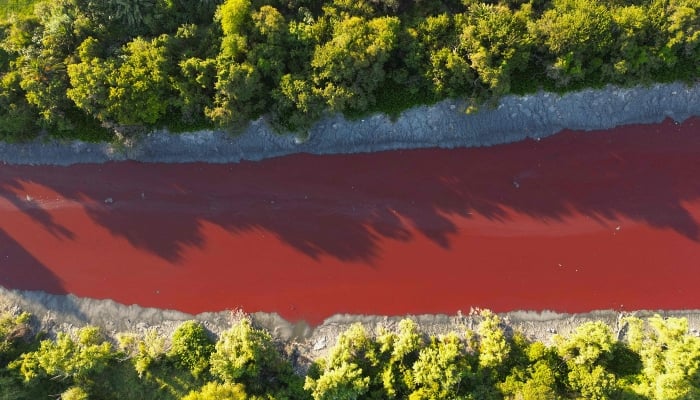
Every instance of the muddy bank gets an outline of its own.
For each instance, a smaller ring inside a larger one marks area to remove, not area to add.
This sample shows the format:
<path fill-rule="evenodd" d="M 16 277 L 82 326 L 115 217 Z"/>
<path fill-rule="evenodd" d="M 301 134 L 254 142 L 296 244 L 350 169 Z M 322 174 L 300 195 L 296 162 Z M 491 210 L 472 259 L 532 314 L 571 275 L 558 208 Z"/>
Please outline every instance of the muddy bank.
<path fill-rule="evenodd" d="M 588 90 L 560 95 L 542 92 L 533 95 L 504 97 L 497 107 L 482 110 L 470 115 L 465 114 L 466 105 L 463 101 L 447 100 L 432 106 L 417 107 L 406 111 L 395 121 L 383 115 L 376 115 L 361 120 L 349 121 L 338 115 L 327 117 L 317 123 L 304 138 L 293 135 L 281 135 L 273 132 L 263 119 L 252 122 L 242 134 L 234 137 L 224 132 L 208 131 L 184 134 L 170 134 L 160 130 L 117 145 L 59 141 L 40 139 L 30 143 L 18 144 L 0 143 L 0 161 L 13 164 L 69 165 L 79 163 L 100 163 L 109 161 L 132 160 L 147 162 L 196 162 L 226 163 L 244 160 L 256 160 L 302 152 L 316 154 L 352 153 L 397 149 L 438 147 L 445 148 L 487 146 L 549 136 L 563 129 L 586 130 L 606 129 L 625 124 L 659 122 L 666 118 L 682 121 L 691 116 L 700 115 L 700 83 L 690 86 L 679 83 L 630 88 L 618 88 L 610 86 L 602 89 Z"/>
<path fill-rule="evenodd" d="M 154 328 L 167 338 L 183 321 L 192 320 L 200 321 L 212 332 L 218 335 L 244 315 L 242 310 L 230 310 L 193 315 L 176 311 L 140 307 L 136 305 L 123 305 L 110 300 L 98 300 L 67 295 L 53 295 L 37 291 L 22 291 L 10 290 L 0 287 L 0 310 L 10 309 L 27 311 L 34 315 L 34 328 L 46 331 L 51 335 L 59 331 L 65 331 L 89 325 L 99 326 L 113 338 L 117 332 L 143 333 L 148 329 Z M 371 332 L 376 332 L 380 328 L 395 329 L 401 319 L 408 317 L 415 320 L 424 334 L 438 335 L 450 332 L 462 333 L 467 329 L 475 329 L 479 322 L 478 309 L 455 315 L 443 315 L 375 316 L 340 314 L 328 318 L 319 326 L 310 326 L 304 322 L 290 323 L 276 314 L 255 313 L 250 316 L 255 325 L 269 330 L 277 340 L 284 342 L 288 350 L 296 350 L 303 360 L 309 361 L 325 355 L 335 343 L 338 335 L 354 323 L 360 322 Z M 619 312 L 610 310 L 603 310 L 579 314 L 565 314 L 546 311 L 539 312 L 517 311 L 499 314 L 504 322 L 506 331 L 518 331 L 524 333 L 528 338 L 549 344 L 553 335 L 558 334 L 567 335 L 584 322 L 600 320 L 608 324 L 616 332 L 620 331 L 619 319 L 626 315 L 635 315 L 642 318 L 656 314 L 687 318 L 692 333 L 697 334 L 700 327 L 700 310 Z"/>

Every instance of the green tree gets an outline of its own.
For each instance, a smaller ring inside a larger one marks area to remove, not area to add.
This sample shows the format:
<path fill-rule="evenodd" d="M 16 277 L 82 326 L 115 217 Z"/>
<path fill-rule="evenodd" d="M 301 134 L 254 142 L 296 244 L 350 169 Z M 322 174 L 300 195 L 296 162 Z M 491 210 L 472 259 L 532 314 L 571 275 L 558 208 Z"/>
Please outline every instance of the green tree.
<path fill-rule="evenodd" d="M 165 339 L 154 329 L 149 329 L 142 337 L 132 334 L 118 334 L 117 338 L 120 350 L 128 357 L 132 360 L 135 369 L 139 376 L 142 378 L 152 364 L 163 359 L 165 355 Z"/>
<path fill-rule="evenodd" d="M 252 43 L 248 58 L 251 63 L 255 63 L 257 69 L 261 74 L 267 80 L 270 87 L 277 85 L 282 76 L 286 71 L 286 66 L 289 62 L 288 58 L 289 52 L 286 47 L 289 45 L 290 39 L 289 29 L 284 17 L 276 8 L 269 6 L 263 6 L 252 15 L 253 25 L 252 33 L 250 38 Z"/>
<path fill-rule="evenodd" d="M 561 378 L 558 366 L 561 361 L 552 349 L 548 348 L 540 342 L 534 343 L 521 343 L 520 345 L 525 347 L 527 359 L 525 365 L 516 365 L 503 382 L 497 385 L 506 399 L 535 400 L 544 399 L 553 400 L 563 398 L 560 394 L 558 388 Z M 522 342 L 523 338 L 518 340 Z"/>
<path fill-rule="evenodd" d="M 2 311 L 0 314 L 0 369 L 4 368 L 8 362 L 17 356 L 16 351 L 17 342 L 22 339 L 25 339 L 27 335 L 31 330 L 29 325 L 30 315 L 26 313 L 15 314 L 8 311 Z"/>
<path fill-rule="evenodd" d="M 227 383 L 242 383 L 248 392 L 261 395 L 267 393 L 274 393 L 287 387 L 289 383 L 289 379 L 293 373 L 290 366 L 281 356 L 273 341 L 271 335 L 265 330 L 254 328 L 248 319 L 243 319 L 222 334 L 211 357 L 211 371 L 213 375 Z"/>
<path fill-rule="evenodd" d="M 649 81 L 652 77 L 663 65 L 663 61 L 659 56 L 663 42 L 663 38 L 659 37 L 656 25 L 659 13 L 652 7 L 641 5 L 629 5 L 612 9 L 612 15 L 615 26 L 619 29 L 619 34 L 615 38 L 614 49 L 611 53 L 610 65 L 606 71 L 610 79 L 617 82 L 628 83 L 639 81 Z"/>
<path fill-rule="evenodd" d="M 250 19 L 252 11 L 250 0 L 227 0 L 219 6 L 216 12 L 216 18 L 221 25 L 224 36 L 238 35 L 245 34 L 247 30 L 246 25 L 250 24 Z"/>
<path fill-rule="evenodd" d="M 181 399 L 184 400 L 247 400 L 249 398 L 245 391 L 244 385 L 214 382 L 209 382 L 197 391 L 192 391 L 186 396 Z"/>
<path fill-rule="evenodd" d="M 193 57 L 184 60 L 179 63 L 180 77 L 173 80 L 173 86 L 179 94 L 178 99 L 174 104 L 179 108 L 181 115 L 181 119 L 185 124 L 192 124 L 205 119 L 205 110 L 213 107 L 214 90 L 216 79 L 216 61 L 213 59 L 202 59 Z"/>
<path fill-rule="evenodd" d="M 210 364 L 209 358 L 214 349 L 214 345 L 203 325 L 195 321 L 186 321 L 179 326 L 173 333 L 171 347 L 167 355 L 175 364 L 184 368 L 191 372 L 193 376 L 200 377 L 205 372 L 209 370 Z"/>
<path fill-rule="evenodd" d="M 161 37 L 148 41 L 142 38 L 136 38 L 123 47 L 119 57 L 104 59 L 97 57 L 100 44 L 96 39 L 88 38 L 78 47 L 79 63 L 68 65 L 68 71 L 71 87 L 66 94 L 79 108 L 102 121 L 113 121 L 123 125 L 152 125 L 164 116 L 172 102 L 172 88 L 169 81 L 170 65 L 165 46 L 168 37 Z"/>
<path fill-rule="evenodd" d="M 643 364 L 641 380 L 631 386 L 636 393 L 652 399 L 692 399 L 700 396 L 700 338 L 693 336 L 689 334 L 687 320 L 682 318 L 665 318 L 655 315 L 647 320 L 645 325 L 640 319 L 631 317 L 626 319 L 628 326 L 626 338 L 631 349 L 639 353 Z"/>
<path fill-rule="evenodd" d="M 323 5 L 323 11 L 326 16 L 336 21 L 347 19 L 353 17 L 367 18 L 368 19 L 378 16 L 374 6 L 378 3 L 364 0 L 332 0 Z"/>
<path fill-rule="evenodd" d="M 399 20 L 395 17 L 380 17 L 368 21 L 358 17 L 350 17 L 335 24 L 333 28 L 333 36 L 331 40 L 318 46 L 315 51 L 311 63 L 313 70 L 313 79 L 316 91 L 325 101 L 332 111 L 364 111 L 375 101 L 374 92 L 382 83 L 385 77 L 384 66 L 396 42 Z"/>
<path fill-rule="evenodd" d="M 163 117 L 171 103 L 172 91 L 169 83 L 170 69 L 171 65 L 167 56 L 165 44 L 168 38 L 164 36 L 149 41 L 142 38 L 136 38 L 124 46 L 121 61 L 117 69 L 108 76 L 110 86 L 108 103 L 106 108 L 108 113 L 119 123 L 125 125 L 153 124 Z"/>
<path fill-rule="evenodd" d="M 77 10 L 72 0 L 60 0 L 55 2 L 42 2 L 37 4 L 35 11 L 38 24 L 31 32 L 31 41 L 26 37 L 18 42 L 24 42 L 18 52 L 13 66 L 21 73 L 22 79 L 19 83 L 25 94 L 26 101 L 34 106 L 39 113 L 41 127 L 66 131 L 74 127 L 69 115 L 72 111 L 72 106 L 66 95 L 68 84 L 68 77 L 66 71 L 66 62 L 77 45 L 92 28 L 91 22 Z M 21 24 L 17 27 L 22 30 L 29 28 L 26 24 Z M 15 47 L 18 43 L 8 43 L 8 47 Z M 13 42 L 23 35 L 10 39 Z"/>
<path fill-rule="evenodd" d="M 244 123 L 259 116 L 267 109 L 268 101 L 265 95 L 266 89 L 261 76 L 256 67 L 247 62 L 239 63 L 220 58 L 217 62 L 217 77 L 215 87 L 216 91 L 213 107 L 205 109 L 206 115 L 215 123 L 221 126 Z"/>
<path fill-rule="evenodd" d="M 605 323 L 598 321 L 585 323 L 576 328 L 575 332 L 567 340 L 557 335 L 554 340 L 558 354 L 566 361 L 569 370 L 568 377 L 569 386 L 585 398 L 594 400 L 601 399 L 608 399 L 617 392 L 619 388 L 615 376 L 607 370 L 606 366 L 612 359 L 612 353 L 615 342 L 611 329 Z"/>
<path fill-rule="evenodd" d="M 34 107 L 27 102 L 25 94 L 20 85 L 22 79 L 20 71 L 13 71 L 2 75 L 0 82 L 0 139 L 20 139 L 33 137 L 38 131 L 38 126 L 35 124 L 39 117 Z"/>
<path fill-rule="evenodd" d="M 67 90 L 66 95 L 79 109 L 101 121 L 108 121 L 111 117 L 107 109 L 110 94 L 109 81 L 110 76 L 116 68 L 113 61 L 99 58 L 99 49 L 100 43 L 92 37 L 88 37 L 78 47 L 77 52 L 80 62 L 67 65 L 67 73 L 69 78 L 70 86 Z"/>
<path fill-rule="evenodd" d="M 22 354 L 20 358 L 10 363 L 10 367 L 18 370 L 27 382 L 43 378 L 58 379 L 73 383 L 79 386 L 89 383 L 89 379 L 103 371 L 109 362 L 114 358 L 115 354 L 110 343 L 105 341 L 99 329 L 95 327 L 86 327 L 80 329 L 74 337 L 65 333 L 59 333 L 56 340 L 43 340 L 37 350 Z"/>
<path fill-rule="evenodd" d="M 371 379 L 379 373 L 376 343 L 370 338 L 362 324 L 354 324 L 339 336 L 337 343 L 326 358 L 316 363 L 305 379 L 304 389 L 311 392 L 312 396 L 315 400 L 348 399 L 359 399 L 364 397 L 370 390 Z"/>
<path fill-rule="evenodd" d="M 420 351 L 425 345 L 423 338 L 416 323 L 410 319 L 405 319 L 399 322 L 398 333 L 389 332 L 385 332 L 377 338 L 380 353 L 388 355 L 382 358 L 381 369 L 382 367 L 381 376 L 382 384 L 386 398 L 407 398 L 411 391 L 409 388 L 413 383 L 413 372 L 412 368 L 414 364 L 418 359 Z"/>
<path fill-rule="evenodd" d="M 265 81 L 266 75 L 276 68 L 273 61 L 263 58 L 270 55 L 261 50 L 260 56 L 264 59 L 256 60 L 249 56 L 251 41 L 250 35 L 256 26 L 274 37 L 279 27 L 267 26 L 268 21 L 272 26 L 280 22 L 279 16 L 272 7 L 266 8 L 263 13 L 257 11 L 255 25 L 253 21 L 253 10 L 249 0 L 227 0 L 217 9 L 216 18 L 223 32 L 220 52 L 217 58 L 217 72 L 213 105 L 205 110 L 207 117 L 219 126 L 239 125 L 258 117 L 269 108 L 270 86 Z"/>
<path fill-rule="evenodd" d="M 295 76 L 291 74 L 285 74 L 281 78 L 277 88 L 273 89 L 272 96 L 274 100 L 271 112 L 271 119 L 274 126 L 279 130 L 288 130 L 294 132 L 302 131 L 308 129 L 323 114 L 323 100 L 318 96 L 314 92 L 312 84 L 303 76 Z"/>
<path fill-rule="evenodd" d="M 252 8 L 250 0 L 227 0 L 221 5 L 217 9 L 215 18 L 219 23 L 223 32 L 220 57 L 224 59 L 224 63 L 231 61 L 242 61 L 248 49 L 248 41 L 247 37 L 250 32 Z"/>
<path fill-rule="evenodd" d="M 514 12 L 505 6 L 477 3 L 469 7 L 460 38 L 460 45 L 468 55 L 472 68 L 478 73 L 478 77 L 494 95 L 500 96 L 509 92 L 512 73 L 516 70 L 521 70 L 526 67 L 530 56 L 530 46 L 531 42 L 527 28 L 527 22 L 531 19 L 529 7 L 524 7 L 522 11 Z"/>
<path fill-rule="evenodd" d="M 677 63 L 687 64 L 691 70 L 691 74 L 696 74 L 700 73 L 700 0 L 670 0 L 667 4 L 668 15 L 667 24 L 667 30 L 669 39 L 666 45 L 667 51 L 665 60 L 669 66 L 673 67 Z M 692 66 L 696 68 L 692 72 Z"/>
<path fill-rule="evenodd" d="M 89 400 L 89 394 L 82 388 L 78 386 L 73 386 L 62 393 L 60 397 L 61 400 Z"/>
<path fill-rule="evenodd" d="M 458 337 L 454 334 L 449 334 L 440 338 L 432 338 L 431 343 L 420 351 L 418 360 L 413 365 L 412 393 L 408 396 L 410 400 L 420 400 L 454 398 L 458 397 L 464 381 L 471 374 L 471 369 L 467 361 L 463 345 Z"/>
<path fill-rule="evenodd" d="M 554 80 L 557 85 L 564 86 L 577 82 L 586 81 L 596 82 L 600 81 L 601 69 L 608 58 L 613 45 L 613 20 L 609 9 L 601 3 L 584 0 L 553 0 L 551 9 L 545 11 L 539 19 L 531 22 L 529 26 L 532 36 L 536 37 L 545 58 L 545 65 L 548 75 Z"/>
<path fill-rule="evenodd" d="M 369 389 L 370 378 L 363 375 L 363 371 L 359 368 L 357 364 L 344 362 L 325 371 L 320 377 L 316 378 L 306 377 L 304 389 L 310 391 L 314 400 L 351 400 L 362 399 Z"/>
<path fill-rule="evenodd" d="M 457 97 L 470 94 L 474 86 L 475 76 L 463 47 L 459 46 L 460 40 L 457 34 L 455 19 L 462 19 L 461 15 L 453 16 L 447 13 L 421 19 L 416 26 L 407 29 L 407 41 L 403 46 L 406 52 L 405 60 L 407 75 L 406 84 L 415 91 L 426 90 L 439 97 Z"/>
<path fill-rule="evenodd" d="M 510 346 L 500 325 L 501 322 L 499 317 L 488 310 L 484 310 L 481 314 L 482 319 L 479 324 L 477 332 L 479 336 L 478 354 L 479 364 L 480 368 L 497 368 L 503 364 L 507 360 L 510 350 Z"/>

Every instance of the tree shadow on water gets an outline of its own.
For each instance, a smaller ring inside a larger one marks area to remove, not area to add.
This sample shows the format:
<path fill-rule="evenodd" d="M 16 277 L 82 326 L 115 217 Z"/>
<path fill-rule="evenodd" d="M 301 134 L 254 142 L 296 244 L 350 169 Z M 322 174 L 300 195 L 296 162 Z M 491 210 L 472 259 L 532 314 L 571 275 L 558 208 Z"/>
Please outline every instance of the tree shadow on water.
<path fill-rule="evenodd" d="M 0 229 L 0 286 L 8 288 L 24 290 L 45 290 L 55 294 L 67 294 L 59 279 L 43 264 L 24 249 L 22 245 L 17 242 L 2 229 Z"/>
<path fill-rule="evenodd" d="M 248 233 L 270 234 L 311 258 L 329 256 L 340 260 L 371 263 L 381 256 L 381 240 L 410 241 L 419 233 L 447 250 L 459 229 L 454 217 L 470 218 L 478 215 L 507 226 L 513 213 L 523 214 L 542 221 L 562 221 L 571 215 L 586 215 L 602 224 L 611 224 L 623 217 L 661 229 L 670 229 L 694 241 L 700 240 L 698 223 L 683 203 L 700 198 L 700 136 L 693 132 L 695 120 L 681 127 L 667 121 L 664 125 L 632 126 L 612 132 L 563 132 L 550 138 L 488 148 L 441 150 L 433 149 L 336 156 L 297 155 L 257 162 L 245 162 L 233 165 L 190 164 L 144 164 L 131 162 L 63 167 L 15 167 L 16 181 L 28 181 L 51 188 L 63 197 L 84 203 L 91 220 L 134 245 L 175 263 L 181 261 L 184 249 L 204 246 L 203 224 L 213 224 L 233 234 Z M 70 238 L 70 232 L 57 227 L 38 211 L 26 210 L 53 231 Z"/>

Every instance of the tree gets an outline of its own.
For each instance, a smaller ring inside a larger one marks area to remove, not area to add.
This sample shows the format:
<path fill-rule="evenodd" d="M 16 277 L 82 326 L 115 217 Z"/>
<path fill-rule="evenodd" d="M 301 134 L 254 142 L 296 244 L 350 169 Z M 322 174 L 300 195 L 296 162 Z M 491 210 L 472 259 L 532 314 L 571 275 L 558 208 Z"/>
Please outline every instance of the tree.
<path fill-rule="evenodd" d="M 690 335 L 688 331 L 688 324 L 686 319 L 678 318 L 662 318 L 659 314 L 647 319 L 646 325 L 638 318 L 630 317 L 625 320 L 628 327 L 626 337 L 630 348 L 640 354 L 643 366 L 641 377 L 637 383 L 632 385 L 632 389 L 638 394 L 654 399 L 667 399 L 671 400 L 696 398 L 700 396 L 700 338 Z"/>
<path fill-rule="evenodd" d="M 610 53 L 613 41 L 613 22 L 610 10 L 601 3 L 584 0 L 553 0 L 553 8 L 544 12 L 539 20 L 531 22 L 529 26 L 532 36 L 536 37 L 547 60 L 545 64 L 549 76 L 560 86 L 565 86 L 575 82 L 580 82 L 586 80 L 599 81 L 601 69 Z"/>
<path fill-rule="evenodd" d="M 427 90 L 438 96 L 456 97 L 468 94 L 473 88 L 475 79 L 474 74 L 463 48 L 459 47 L 460 42 L 454 20 L 462 17 L 445 13 L 434 16 L 429 16 L 413 27 L 408 28 L 407 32 L 410 39 L 404 46 L 407 50 L 405 61 L 408 73 L 407 85 L 417 91 Z"/>
<path fill-rule="evenodd" d="M 319 377 L 315 379 L 307 376 L 304 389 L 310 391 L 314 400 L 354 400 L 363 398 L 363 395 L 368 392 L 369 386 L 370 378 L 363 375 L 363 371 L 359 368 L 357 364 L 344 362 L 332 368 L 327 370 Z"/>
<path fill-rule="evenodd" d="M 245 34 L 247 29 L 246 25 L 250 23 L 251 12 L 252 13 L 250 0 L 227 0 L 219 6 L 216 12 L 216 18 L 221 25 L 224 36 L 239 35 Z"/>
<path fill-rule="evenodd" d="M 700 0 L 669 0 L 667 8 L 668 12 L 667 29 L 669 39 L 666 45 L 668 50 L 666 60 L 667 64 L 672 67 L 678 62 L 687 62 L 689 66 L 695 66 L 694 72 L 691 67 L 691 74 L 696 74 L 700 72 Z"/>
<path fill-rule="evenodd" d="M 452 398 L 457 397 L 462 383 L 471 371 L 466 359 L 461 341 L 454 333 L 438 338 L 432 338 L 431 343 L 420 351 L 418 360 L 413 365 L 413 375 L 411 385 L 412 392 L 409 397 L 410 400 L 420 400 Z"/>
<path fill-rule="evenodd" d="M 226 62 L 243 60 L 248 49 L 247 37 L 250 31 L 252 10 L 250 0 L 226 0 L 223 4 L 218 7 L 214 18 L 219 22 L 223 33 L 222 37 L 220 57 Z"/>
<path fill-rule="evenodd" d="M 184 60 L 179 63 L 180 72 L 179 77 L 173 80 L 173 85 L 179 94 L 178 99 L 175 103 L 180 110 L 181 116 L 181 120 L 186 123 L 195 123 L 199 121 L 203 121 L 205 117 L 205 110 L 212 108 L 213 106 L 214 89 L 216 80 L 216 61 L 213 59 L 203 59 L 192 57 Z"/>
<path fill-rule="evenodd" d="M 120 350 L 125 353 L 127 357 L 131 358 L 135 369 L 139 376 L 142 377 L 153 363 L 161 360 L 165 355 L 165 340 L 158 333 L 155 329 L 149 329 L 143 336 L 143 338 L 133 334 L 118 334 L 117 338 Z"/>
<path fill-rule="evenodd" d="M 261 80 L 261 76 L 256 67 L 247 62 L 239 63 L 229 61 L 225 58 L 218 58 L 217 63 L 217 78 L 215 86 L 216 91 L 213 107 L 205 109 L 205 113 L 213 122 L 221 126 L 244 123 L 262 114 L 267 107 L 267 100 L 265 94 L 265 86 Z"/>
<path fill-rule="evenodd" d="M 598 321 L 585 323 L 576 328 L 575 332 L 567 339 L 557 335 L 553 338 L 558 353 L 566 362 L 569 369 L 568 382 L 571 388 L 580 393 L 584 398 L 593 399 L 607 399 L 619 390 L 615 376 L 606 369 L 607 363 L 611 361 L 613 347 L 615 342 L 610 327 L 602 322 Z"/>
<path fill-rule="evenodd" d="M 265 74 L 270 72 L 273 67 L 271 63 L 260 60 L 261 66 L 265 69 L 262 74 L 259 68 L 258 61 L 249 57 L 250 45 L 250 35 L 254 25 L 252 17 L 253 12 L 250 0 L 227 0 L 217 9 L 216 18 L 220 24 L 223 32 L 220 52 L 216 60 L 217 64 L 217 74 L 215 88 L 214 104 L 205 111 L 208 118 L 219 126 L 239 125 L 257 117 L 269 108 L 269 87 L 264 83 Z M 256 12 L 256 19 L 259 26 L 265 25 L 268 13 L 270 20 L 279 22 L 274 12 L 266 8 L 265 16 Z M 271 29 L 268 33 L 272 34 L 275 29 Z"/>
<path fill-rule="evenodd" d="M 163 9 L 164 15 L 164 20 L 172 21 L 175 26 L 186 24 L 211 24 L 217 7 L 221 1 L 219 0 L 201 0 L 194 2 L 187 0 L 169 0 L 167 1 L 158 1 L 157 6 Z"/>
<path fill-rule="evenodd" d="M 86 327 L 78 330 L 74 337 L 65 333 L 59 333 L 55 341 L 51 340 L 43 340 L 37 350 L 22 354 L 20 358 L 9 364 L 10 368 L 18 369 L 27 383 L 42 378 L 60 379 L 68 382 L 72 382 L 78 386 L 86 384 L 90 377 L 100 373 L 114 357 L 115 354 L 110 343 L 105 341 L 99 329 L 95 327 Z"/>
<path fill-rule="evenodd" d="M 154 124 L 161 118 L 172 103 L 172 89 L 169 82 L 170 64 L 167 56 L 165 44 L 167 37 L 161 37 L 148 41 L 142 38 L 136 38 L 123 47 L 119 57 L 104 59 L 97 57 L 99 42 L 92 38 L 87 38 L 77 50 L 81 62 L 67 66 L 71 87 L 66 94 L 79 108 L 102 121 L 113 121 L 123 125 Z"/>
<path fill-rule="evenodd" d="M 606 72 L 610 79 L 619 82 L 649 81 L 652 77 L 663 65 L 663 61 L 659 55 L 665 40 L 658 35 L 658 30 L 655 26 L 658 22 L 659 12 L 653 7 L 638 5 L 629 5 L 627 6 L 613 8 L 612 13 L 613 20 L 619 32 L 615 39 L 614 50 L 611 54 L 611 61 Z"/>
<path fill-rule="evenodd" d="M 192 391 L 181 400 L 245 400 L 249 398 L 245 391 L 244 385 L 214 382 L 209 382 L 197 391 Z"/>
<path fill-rule="evenodd" d="M 108 77 L 110 85 L 107 111 L 118 122 L 123 125 L 154 124 L 163 116 L 171 103 L 172 94 L 169 80 L 171 65 L 167 57 L 165 43 L 167 36 L 163 36 L 149 41 L 142 38 L 137 38 L 127 44 L 123 49 L 123 57 L 118 69 L 112 72 Z"/>
<path fill-rule="evenodd" d="M 317 362 L 310 371 L 305 380 L 304 389 L 311 392 L 313 399 L 318 400 L 345 399 L 349 400 L 363 398 L 370 390 L 371 378 L 379 374 L 376 344 L 369 336 L 363 326 L 359 324 L 354 324 L 339 336 L 337 343 L 326 358 Z"/>
<path fill-rule="evenodd" d="M 478 74 L 479 79 L 483 82 L 494 95 L 499 96 L 509 92 L 511 76 L 514 71 L 525 69 L 530 55 L 530 39 L 527 27 L 527 21 L 531 19 L 528 7 L 524 7 L 523 11 L 513 12 L 506 6 L 478 3 L 471 5 L 466 15 L 465 22 L 460 38 L 460 46 L 468 55 L 471 66 Z"/>
<path fill-rule="evenodd" d="M 506 399 L 536 400 L 543 399 L 549 399 L 553 400 L 562 398 L 558 392 L 558 385 L 561 378 L 557 368 L 561 361 L 556 355 L 552 349 L 548 348 L 540 342 L 525 344 L 527 357 L 527 362 L 523 365 L 516 365 L 510 372 L 504 381 L 497 385 Z"/>
<path fill-rule="evenodd" d="M 60 397 L 61 400 L 89 400 L 89 394 L 82 388 L 78 386 L 73 386 L 67 390 L 62 393 Z"/>
<path fill-rule="evenodd" d="M 412 368 L 414 363 L 418 360 L 419 353 L 425 344 L 416 324 L 412 319 L 403 319 L 399 324 L 397 333 L 387 331 L 380 335 L 377 339 L 381 356 L 381 381 L 385 394 L 386 398 L 407 398 L 410 393 L 409 385 L 411 385 L 413 380 Z"/>
<path fill-rule="evenodd" d="M 340 112 L 345 111 L 363 111 L 374 102 L 374 90 L 381 85 L 385 77 L 384 64 L 388 59 L 396 41 L 399 20 L 395 17 L 380 17 L 368 21 L 358 17 L 350 17 L 335 24 L 332 39 L 316 48 L 311 62 L 315 90 L 325 101 L 331 110 Z"/>
<path fill-rule="evenodd" d="M 289 54 L 287 47 L 290 40 L 289 29 L 285 20 L 281 13 L 275 8 L 270 6 L 262 6 L 259 10 L 252 14 L 252 18 L 254 27 L 250 39 L 252 43 L 248 58 L 249 62 L 255 63 L 257 70 L 261 72 L 262 77 L 268 80 L 268 86 L 277 85 L 280 79 L 285 72 Z"/>
<path fill-rule="evenodd" d="M 42 127 L 66 131 L 73 128 L 73 124 L 68 115 L 72 110 L 70 102 L 67 98 L 68 78 L 66 71 L 66 61 L 70 56 L 75 47 L 92 28 L 91 22 L 80 13 L 71 0 L 61 0 L 54 2 L 43 2 L 36 5 L 35 12 L 38 24 L 31 32 L 31 40 L 24 38 L 22 47 L 16 51 L 18 55 L 14 62 L 16 70 L 20 72 L 22 77 L 20 84 L 25 94 L 26 101 L 36 108 L 40 117 L 39 121 Z M 28 29 L 24 23 L 17 28 Z M 14 43 L 20 36 L 10 39 Z M 11 48 L 20 43 L 8 44 Z"/>
<path fill-rule="evenodd" d="M 15 314 L 8 311 L 4 311 L 0 313 L 0 368 L 4 368 L 7 362 L 15 356 L 17 342 L 21 339 L 25 338 L 30 329 L 29 325 L 30 315 L 24 312 L 19 314 Z"/>
<path fill-rule="evenodd" d="M 0 139 L 13 139 L 32 138 L 38 131 L 38 127 L 36 123 L 39 117 L 35 108 L 26 101 L 25 94 L 20 85 L 21 79 L 21 75 L 19 71 L 12 71 L 3 75 L 0 81 Z"/>
<path fill-rule="evenodd" d="M 279 130 L 288 130 L 294 132 L 302 131 L 307 129 L 322 115 L 323 109 L 323 100 L 314 93 L 312 84 L 304 76 L 297 76 L 290 74 L 286 74 L 280 78 L 279 86 L 272 91 L 273 103 L 271 114 L 272 123 Z"/>
<path fill-rule="evenodd" d="M 249 320 L 244 318 L 222 334 L 211 357 L 211 370 L 213 375 L 227 383 L 242 383 L 248 392 L 261 395 L 267 393 L 273 393 L 286 387 L 292 373 L 291 368 L 287 362 L 283 360 L 272 339 L 271 335 L 265 330 L 254 328 Z"/>
<path fill-rule="evenodd" d="M 195 321 L 186 321 L 179 326 L 173 333 L 171 347 L 168 353 L 168 357 L 175 362 L 175 364 L 184 368 L 191 372 L 193 376 L 199 377 L 205 372 L 209 370 L 210 363 L 209 359 L 214 349 L 214 345 L 202 324 Z"/>
<path fill-rule="evenodd" d="M 109 77 L 116 68 L 112 60 L 104 60 L 98 57 L 100 44 L 94 37 L 88 37 L 78 47 L 77 52 L 80 62 L 67 65 L 67 73 L 69 78 L 70 86 L 67 90 L 66 95 L 79 109 L 101 121 L 109 120 L 111 116 L 107 110 L 110 92 L 109 85 Z"/>
<path fill-rule="evenodd" d="M 510 347 L 500 326 L 501 321 L 499 317 L 488 310 L 484 310 L 481 314 L 482 320 L 478 326 L 479 342 L 478 352 L 479 366 L 482 368 L 496 368 L 500 366 L 505 362 L 509 355 Z"/>

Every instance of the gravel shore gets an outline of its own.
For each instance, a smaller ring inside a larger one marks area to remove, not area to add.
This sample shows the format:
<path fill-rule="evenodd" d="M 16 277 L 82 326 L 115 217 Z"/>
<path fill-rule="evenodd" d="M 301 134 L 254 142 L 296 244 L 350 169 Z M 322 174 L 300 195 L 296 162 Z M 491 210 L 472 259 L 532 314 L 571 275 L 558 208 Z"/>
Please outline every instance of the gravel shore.
<path fill-rule="evenodd" d="M 241 310 L 230 310 L 193 315 L 173 310 L 167 310 L 120 304 L 113 301 L 82 298 L 71 295 L 54 295 L 36 291 L 8 290 L 0 287 L 0 310 L 10 309 L 27 311 L 34 315 L 34 329 L 46 331 L 51 336 L 58 332 L 63 332 L 89 325 L 101 327 L 108 336 L 115 338 L 117 332 L 130 332 L 143 335 L 148 329 L 154 329 L 168 338 L 182 322 L 189 320 L 201 321 L 215 336 L 230 328 L 231 324 L 243 315 Z M 469 310 L 455 315 L 428 315 L 382 316 L 336 314 L 317 326 L 310 326 L 303 321 L 292 323 L 273 313 L 256 313 L 249 315 L 254 324 L 270 331 L 275 339 L 284 343 L 287 351 L 299 354 L 302 368 L 309 365 L 312 360 L 325 356 L 336 343 L 338 335 L 355 323 L 362 323 L 370 333 L 378 333 L 380 328 L 395 330 L 402 319 L 411 318 L 415 320 L 424 334 L 439 335 L 451 332 L 463 335 L 467 329 L 476 329 L 480 319 L 478 310 Z M 530 339 L 550 344 L 554 334 L 569 335 L 581 324 L 590 321 L 603 321 L 619 334 L 622 329 L 620 321 L 623 316 L 633 315 L 643 318 L 658 314 L 667 317 L 687 317 L 691 333 L 697 335 L 700 328 L 700 310 L 619 312 L 611 310 L 603 310 L 577 314 L 569 314 L 546 311 L 516 311 L 500 314 L 506 332 L 522 332 Z"/>
<path fill-rule="evenodd" d="M 692 116 L 700 115 L 700 82 L 693 85 L 676 83 L 630 88 L 618 88 L 610 86 L 603 89 L 587 90 L 560 95 L 543 92 L 530 95 L 504 97 L 497 106 L 469 114 L 465 114 L 466 102 L 447 100 L 434 105 L 414 108 L 406 111 L 394 121 L 384 115 L 376 115 L 362 119 L 350 121 L 338 115 L 326 117 L 317 123 L 304 138 L 291 134 L 284 135 L 273 132 L 263 119 L 252 122 L 242 134 L 234 136 L 222 131 L 203 131 L 180 134 L 157 131 L 131 138 L 117 145 L 39 139 L 32 142 L 15 144 L 0 143 L 0 161 L 11 164 L 62 165 L 128 160 L 147 162 L 196 162 L 227 163 L 245 160 L 258 160 L 302 152 L 317 154 L 355 153 L 399 149 L 439 147 L 444 148 L 486 146 L 514 142 L 529 138 L 543 138 L 565 129 L 582 130 L 606 129 L 625 124 L 659 122 L 668 117 L 680 122 Z"/>

